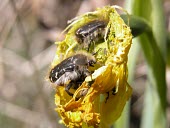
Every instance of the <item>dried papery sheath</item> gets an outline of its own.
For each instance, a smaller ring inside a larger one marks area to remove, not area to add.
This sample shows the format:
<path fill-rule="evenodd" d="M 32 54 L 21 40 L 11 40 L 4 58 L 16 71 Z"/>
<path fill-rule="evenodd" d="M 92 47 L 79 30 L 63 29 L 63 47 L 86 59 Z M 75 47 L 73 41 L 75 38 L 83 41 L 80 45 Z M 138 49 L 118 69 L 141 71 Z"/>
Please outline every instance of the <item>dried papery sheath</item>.
<path fill-rule="evenodd" d="M 66 126 L 71 128 L 82 127 L 86 127 L 91 126 L 97 128 L 99 127 L 104 128 L 109 128 L 120 116 L 125 105 L 127 101 L 131 96 L 132 90 L 127 81 L 128 72 L 127 71 L 127 65 L 129 49 L 130 49 L 132 41 L 132 36 L 130 28 L 126 25 L 114 8 L 114 6 L 108 6 L 101 8 L 97 9 L 97 11 L 88 13 L 75 18 L 66 29 L 68 31 L 66 34 L 65 40 L 57 43 L 57 47 L 56 56 L 52 64 L 52 68 L 63 60 L 80 50 L 85 50 L 91 54 L 96 52 L 95 56 L 96 62 L 100 64 L 94 66 L 95 70 L 91 75 L 87 76 L 79 87 L 75 91 L 73 97 L 69 96 L 64 90 L 63 86 L 58 86 L 55 97 L 55 102 L 57 107 L 56 110 L 61 117 L 63 122 Z M 99 34 L 95 35 L 95 30 Z M 95 39 L 100 37 L 98 35 L 103 39 Z"/>

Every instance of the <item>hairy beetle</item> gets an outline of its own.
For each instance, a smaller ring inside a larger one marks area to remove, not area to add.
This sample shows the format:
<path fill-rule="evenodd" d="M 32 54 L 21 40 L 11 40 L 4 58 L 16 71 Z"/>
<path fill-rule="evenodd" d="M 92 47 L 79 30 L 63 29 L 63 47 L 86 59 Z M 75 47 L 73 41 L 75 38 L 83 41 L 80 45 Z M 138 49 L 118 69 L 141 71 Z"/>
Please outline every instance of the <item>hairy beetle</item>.
<path fill-rule="evenodd" d="M 69 90 L 70 88 L 74 87 L 74 89 L 77 89 L 82 83 L 85 79 L 87 76 L 91 75 L 91 73 L 88 68 L 91 66 L 92 68 L 96 61 L 96 60 L 94 56 L 88 53 L 79 53 L 67 58 L 53 68 L 50 72 L 49 76 L 49 80 L 57 86 L 65 86 L 65 90 L 70 96 L 74 96 L 73 95 Z"/>
<path fill-rule="evenodd" d="M 95 20 L 96 21 L 92 21 L 85 25 L 77 29 L 75 33 L 76 36 L 79 44 L 80 44 L 89 51 L 89 49 L 93 42 L 95 46 L 95 42 L 96 43 L 100 40 L 104 40 L 106 25 L 107 24 L 103 21 L 99 21 Z"/>

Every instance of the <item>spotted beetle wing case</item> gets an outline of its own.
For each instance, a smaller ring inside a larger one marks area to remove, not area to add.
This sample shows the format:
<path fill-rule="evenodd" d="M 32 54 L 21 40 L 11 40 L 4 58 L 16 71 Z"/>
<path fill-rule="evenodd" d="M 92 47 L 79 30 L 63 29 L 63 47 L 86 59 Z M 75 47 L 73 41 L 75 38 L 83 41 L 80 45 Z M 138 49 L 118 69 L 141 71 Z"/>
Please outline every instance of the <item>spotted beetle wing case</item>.
<path fill-rule="evenodd" d="M 112 124 L 119 118 L 126 103 L 130 96 L 131 96 L 132 90 L 127 81 L 128 74 L 127 69 L 128 53 L 131 46 L 132 40 L 132 36 L 130 28 L 124 22 L 114 8 L 118 6 L 105 6 L 107 7 L 100 8 L 93 12 L 89 12 L 73 19 L 70 24 L 65 31 L 67 31 L 65 39 L 61 42 L 56 42 L 57 46 L 56 54 L 53 63 L 52 61 L 51 75 L 51 79 L 55 81 L 58 77 L 73 71 L 78 72 L 90 72 L 89 75 L 85 74 L 75 75 L 79 76 L 77 80 L 70 79 L 66 86 L 69 85 L 70 80 L 74 84 L 79 85 L 74 90 L 73 97 L 69 96 L 65 90 L 64 86 L 58 86 L 56 92 L 55 98 L 55 102 L 57 107 L 56 110 L 61 117 L 64 124 L 68 127 L 82 127 L 92 126 L 96 128 L 100 127 L 103 128 L 108 127 Z M 80 58 L 75 55 L 78 51 L 82 51 L 82 50 L 91 55 L 91 57 L 83 56 Z M 93 66 L 95 67 L 95 71 L 91 71 L 89 68 Z M 81 82 L 79 84 L 77 83 L 81 78 Z M 89 60 L 93 60 L 91 65 Z M 112 96 L 113 91 L 114 89 L 114 93 Z"/>
<path fill-rule="evenodd" d="M 83 82 L 87 76 L 91 75 L 91 73 L 93 72 L 89 71 L 88 67 L 91 66 L 93 67 L 93 63 L 94 65 L 96 62 L 95 58 L 90 54 L 86 53 L 79 53 L 69 57 L 62 61 L 57 65 L 52 68 L 49 74 L 49 79 L 53 84 L 54 82 L 54 86 L 63 86 L 65 87 L 65 91 L 71 96 L 73 96 L 73 92 L 72 94 L 69 90 L 73 87 L 75 89 L 77 89 Z"/>
<path fill-rule="evenodd" d="M 90 49 L 91 47 L 94 48 L 95 45 L 99 43 L 104 42 L 104 38 L 106 29 L 106 23 L 103 21 L 92 21 L 83 26 L 77 29 L 75 34 L 76 34 L 77 41 L 82 47 L 83 48 L 87 50 L 87 51 L 91 51 L 93 49 Z"/>

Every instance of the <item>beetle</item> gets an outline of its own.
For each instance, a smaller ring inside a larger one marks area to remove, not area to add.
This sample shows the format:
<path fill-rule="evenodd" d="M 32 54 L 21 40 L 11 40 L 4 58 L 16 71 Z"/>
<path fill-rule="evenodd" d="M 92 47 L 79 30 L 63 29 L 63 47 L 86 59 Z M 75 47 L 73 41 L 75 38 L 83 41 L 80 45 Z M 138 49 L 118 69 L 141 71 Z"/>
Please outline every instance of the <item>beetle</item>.
<path fill-rule="evenodd" d="M 70 96 L 74 96 L 73 95 L 69 90 L 71 88 L 77 89 L 80 86 L 87 76 L 91 75 L 93 73 L 87 68 L 92 67 L 94 67 L 95 62 L 96 64 L 96 60 L 95 58 L 92 54 L 88 53 L 78 53 L 74 55 L 67 58 L 53 68 L 51 70 L 49 76 L 49 80 L 57 86 L 65 86 L 65 90 Z"/>
<path fill-rule="evenodd" d="M 96 21 L 92 21 L 81 27 L 76 30 L 75 34 L 77 38 L 77 42 L 83 46 L 83 48 L 87 48 L 88 52 L 89 50 L 89 49 L 92 44 L 92 43 L 96 43 L 100 41 L 100 40 L 104 40 L 106 29 L 106 22 L 102 21 L 94 20 Z"/>

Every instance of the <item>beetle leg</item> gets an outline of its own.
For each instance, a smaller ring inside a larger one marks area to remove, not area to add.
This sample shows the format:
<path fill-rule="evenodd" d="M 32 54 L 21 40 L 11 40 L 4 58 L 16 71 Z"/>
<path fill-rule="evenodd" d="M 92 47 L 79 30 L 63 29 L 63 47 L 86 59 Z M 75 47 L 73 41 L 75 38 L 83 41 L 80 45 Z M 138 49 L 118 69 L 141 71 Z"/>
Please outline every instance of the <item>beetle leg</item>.
<path fill-rule="evenodd" d="M 109 98 L 109 92 L 107 92 L 107 96 L 105 100 L 105 104 Z"/>
<path fill-rule="evenodd" d="M 88 46 L 87 50 L 89 53 L 90 49 L 91 43 L 89 43 Z"/>
<path fill-rule="evenodd" d="M 117 91 L 118 91 L 117 87 L 114 87 L 112 90 L 112 95 L 116 95 Z M 106 103 L 109 98 L 109 92 L 107 92 L 107 95 L 105 103 Z"/>
<path fill-rule="evenodd" d="M 71 96 L 73 96 L 73 94 L 69 91 L 70 89 L 73 85 L 73 83 L 71 82 L 65 86 L 65 91 Z"/>
<path fill-rule="evenodd" d="M 112 95 L 116 95 L 117 91 L 117 87 L 114 87 L 112 90 Z"/>
<path fill-rule="evenodd" d="M 95 81 L 96 80 L 92 80 L 87 82 L 88 83 L 88 87 L 92 87 L 91 86 Z M 92 78 L 91 77 L 91 79 L 92 79 Z"/>

